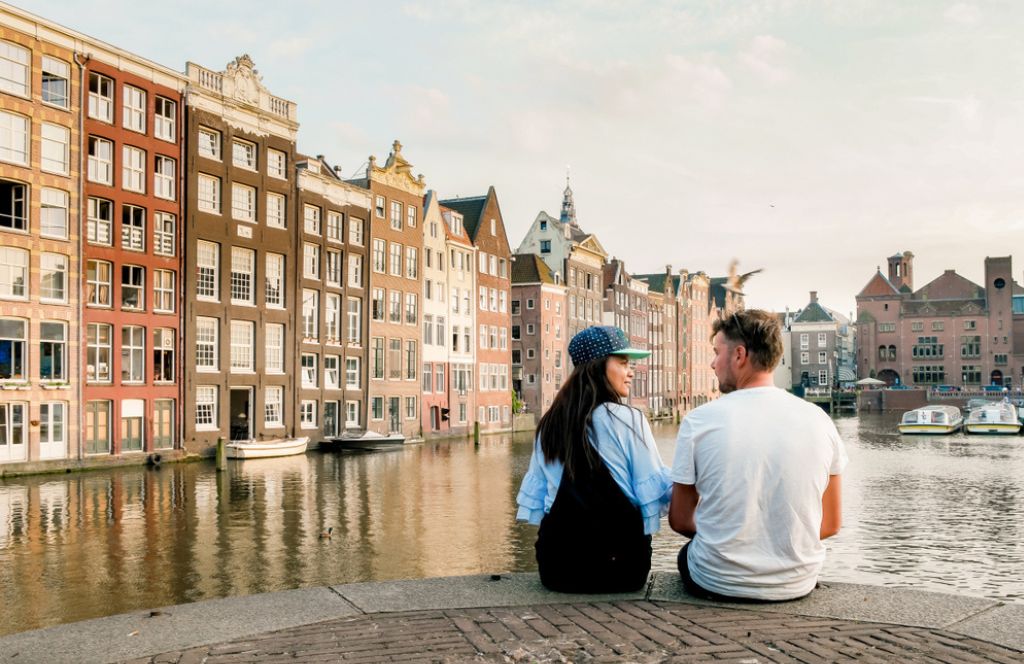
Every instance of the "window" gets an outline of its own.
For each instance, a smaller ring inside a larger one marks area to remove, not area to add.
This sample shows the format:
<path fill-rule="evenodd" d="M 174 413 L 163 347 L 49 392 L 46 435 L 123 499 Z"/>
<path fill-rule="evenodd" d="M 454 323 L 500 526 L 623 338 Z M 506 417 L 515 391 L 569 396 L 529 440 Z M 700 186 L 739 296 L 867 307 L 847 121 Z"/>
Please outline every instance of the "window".
<path fill-rule="evenodd" d="M 362 299 L 349 297 L 347 304 L 347 322 L 346 339 L 349 344 L 353 345 L 357 345 L 361 344 L 361 307 Z"/>
<path fill-rule="evenodd" d="M 913 367 L 912 375 L 912 379 L 915 384 L 941 384 L 946 382 L 944 365 L 921 365 Z"/>
<path fill-rule="evenodd" d="M 359 401 L 346 401 L 346 420 L 345 424 L 346 428 L 358 428 L 360 425 L 359 410 Z"/>
<path fill-rule="evenodd" d="M 818 354 L 818 364 L 827 364 L 827 353 L 824 351 L 819 351 Z"/>
<path fill-rule="evenodd" d="M 406 222 L 407 226 L 411 228 L 416 226 L 417 222 L 417 211 L 416 207 L 411 205 L 406 205 Z"/>
<path fill-rule="evenodd" d="M 0 180 L 0 229 L 23 231 L 28 231 L 28 186 L 22 183 Z"/>
<path fill-rule="evenodd" d="M 168 270 L 156 269 L 153 274 L 154 290 L 154 297 L 153 310 L 157 312 L 170 313 L 174 312 L 175 302 L 175 272 Z"/>
<path fill-rule="evenodd" d="M 121 308 L 125 310 L 143 310 L 145 306 L 144 295 L 145 286 L 144 281 L 145 270 L 142 266 L 128 265 L 123 265 L 121 269 Z"/>
<path fill-rule="evenodd" d="M 171 142 L 176 142 L 176 102 L 156 95 L 154 107 L 154 134 L 157 138 Z"/>
<path fill-rule="evenodd" d="M 176 252 L 176 219 L 175 215 L 164 212 L 156 212 L 154 215 L 154 253 L 159 255 L 170 256 L 174 256 Z"/>
<path fill-rule="evenodd" d="M 402 340 L 393 338 L 388 340 L 388 353 L 387 362 L 388 378 L 392 380 L 401 379 L 402 373 Z"/>
<path fill-rule="evenodd" d="M 40 379 L 46 381 L 63 381 L 67 379 L 66 370 L 67 344 L 67 337 L 66 324 L 61 322 L 50 322 L 42 321 L 40 325 Z"/>
<path fill-rule="evenodd" d="M 283 386 L 270 386 L 265 388 L 265 426 L 270 427 L 283 427 L 283 422 L 282 410 L 283 404 Z"/>
<path fill-rule="evenodd" d="M 284 195 L 273 193 L 267 193 L 266 210 L 266 223 L 268 227 L 282 229 L 286 228 L 286 217 L 285 206 L 286 200 Z"/>
<path fill-rule="evenodd" d="M 0 110 L 0 160 L 28 166 L 29 157 L 29 144 L 30 124 L 28 118 L 6 112 Z"/>
<path fill-rule="evenodd" d="M 284 373 L 284 345 L 285 333 L 283 324 L 272 324 L 266 324 L 264 333 L 266 346 L 265 365 L 266 372 L 279 374 Z"/>
<path fill-rule="evenodd" d="M 267 173 L 272 177 L 283 179 L 287 179 L 287 174 L 286 170 L 287 162 L 287 158 L 284 152 L 277 150 L 268 148 L 266 156 L 267 160 Z"/>
<path fill-rule="evenodd" d="M 334 211 L 327 211 L 326 235 L 328 240 L 336 242 L 343 242 L 343 230 L 342 217 L 341 213 Z"/>
<path fill-rule="evenodd" d="M 318 355 L 314 353 L 302 353 L 300 362 L 301 374 L 301 383 L 303 388 L 315 388 L 318 384 L 318 378 L 317 374 L 318 366 Z"/>
<path fill-rule="evenodd" d="M 487 289 L 481 285 L 479 288 L 479 306 L 480 310 L 485 311 L 487 310 Z"/>
<path fill-rule="evenodd" d="M 113 123 L 113 81 L 109 78 L 96 73 L 89 73 L 88 117 L 109 123 Z"/>
<path fill-rule="evenodd" d="M 1008 354 L 1004 354 L 996 353 L 994 356 L 994 365 L 1008 365 Z"/>
<path fill-rule="evenodd" d="M 197 298 L 201 300 L 215 301 L 219 300 L 219 244 L 203 241 L 197 241 Z"/>
<path fill-rule="evenodd" d="M 125 145 L 122 152 L 122 188 L 126 190 L 141 193 L 145 193 L 145 163 L 146 159 L 145 152 L 142 150 L 131 146 Z"/>
<path fill-rule="evenodd" d="M 382 420 L 384 415 L 384 408 L 383 397 L 378 397 L 371 398 L 371 419 L 376 420 Z"/>
<path fill-rule="evenodd" d="M 232 373 L 246 373 L 254 371 L 254 329 L 255 323 L 251 321 L 244 321 L 232 320 L 230 324 L 230 368 Z"/>
<path fill-rule="evenodd" d="M 0 298 L 13 299 L 27 299 L 28 293 L 28 272 L 29 254 L 25 250 L 8 247 L 0 247 Z"/>
<path fill-rule="evenodd" d="M 172 447 L 174 442 L 174 435 L 175 401 L 172 399 L 156 399 L 154 402 L 153 425 L 153 445 L 155 449 L 167 449 Z"/>
<path fill-rule="evenodd" d="M 121 361 L 121 383 L 142 383 L 145 379 L 145 368 L 144 364 L 145 348 L 145 329 L 140 326 L 124 326 L 122 330 Z"/>
<path fill-rule="evenodd" d="M 819 332 L 817 336 L 817 343 L 818 347 L 822 347 L 826 346 L 827 342 L 827 334 L 823 332 Z"/>
<path fill-rule="evenodd" d="M 326 252 L 325 279 L 326 283 L 333 286 L 341 287 L 342 271 L 342 252 L 328 249 Z"/>
<path fill-rule="evenodd" d="M 47 56 L 42 56 L 41 62 L 42 66 L 42 102 L 63 108 L 69 108 L 70 83 L 70 65 L 66 62 Z"/>
<path fill-rule="evenodd" d="M 981 336 L 974 335 L 972 336 L 965 336 L 961 337 L 961 358 L 981 358 Z"/>
<path fill-rule="evenodd" d="M 41 126 L 41 154 L 40 169 L 44 171 L 68 176 L 70 169 L 70 131 L 67 127 L 43 122 Z"/>
<path fill-rule="evenodd" d="M 325 389 L 340 389 L 341 385 L 340 368 L 340 357 L 337 355 L 324 355 L 324 385 Z"/>
<path fill-rule="evenodd" d="M 321 235 L 321 217 L 322 211 L 320 207 L 307 204 L 303 205 L 304 219 L 304 231 L 309 234 L 317 235 Z"/>
<path fill-rule="evenodd" d="M 418 253 L 416 247 L 406 247 L 406 278 L 415 279 L 418 277 Z"/>
<path fill-rule="evenodd" d="M 334 293 L 327 293 L 325 299 L 325 341 L 328 343 L 341 343 L 341 296 Z"/>
<path fill-rule="evenodd" d="M 69 199 L 68 192 L 56 189 L 42 188 L 41 193 L 40 228 L 40 234 L 45 237 L 64 239 L 68 239 Z"/>
<path fill-rule="evenodd" d="M 133 251 L 145 251 L 145 221 L 146 209 L 132 205 L 122 205 L 122 212 L 121 237 L 122 248 Z"/>
<path fill-rule="evenodd" d="M 395 243 L 389 243 L 389 274 L 396 276 L 402 276 L 402 245 Z"/>
<path fill-rule="evenodd" d="M 230 282 L 232 304 L 255 304 L 253 288 L 253 278 L 255 258 L 254 250 L 238 247 L 232 247 Z"/>
<path fill-rule="evenodd" d="M 487 254 L 483 252 L 478 253 L 479 263 L 479 271 L 482 275 L 487 273 L 488 265 Z"/>
<path fill-rule="evenodd" d="M 232 218 L 236 220 L 253 223 L 256 223 L 256 188 L 237 183 L 232 183 Z"/>
<path fill-rule="evenodd" d="M 384 240 L 373 239 L 373 245 L 372 258 L 374 271 L 380 273 L 384 273 L 386 268 L 385 266 L 386 254 L 386 244 Z"/>
<path fill-rule="evenodd" d="M 208 158 L 219 161 L 221 160 L 221 149 L 222 141 L 220 132 L 209 128 L 200 127 L 198 131 L 198 155 Z"/>
<path fill-rule="evenodd" d="M 914 359 L 923 358 L 932 358 L 943 357 L 944 353 L 944 344 L 938 343 L 938 337 L 932 336 L 922 336 L 917 338 L 917 342 L 912 349 L 912 355 Z"/>
<path fill-rule="evenodd" d="M 111 378 L 111 363 L 112 325 L 100 323 L 89 323 L 87 327 L 87 382 L 109 382 Z"/>
<path fill-rule="evenodd" d="M 198 173 L 198 180 L 197 203 L 199 210 L 220 215 L 221 195 L 221 182 L 219 178 L 200 173 Z"/>
<path fill-rule="evenodd" d="M 540 252 L 543 254 L 551 253 L 551 240 L 540 240 Z"/>
<path fill-rule="evenodd" d="M 154 370 L 153 381 L 160 383 L 170 383 L 176 381 L 175 368 L 175 330 L 166 328 L 156 328 L 153 332 L 153 362 Z"/>
<path fill-rule="evenodd" d="M 895 332 L 896 328 L 896 323 L 878 323 L 878 332 Z M 919 322 L 917 325 L 921 325 Z"/>
<path fill-rule="evenodd" d="M 27 49 L 7 41 L 0 41 L 0 91 L 28 98 L 30 90 L 31 58 L 31 52 Z"/>
<path fill-rule="evenodd" d="M 18 319 L 0 319 L 0 380 L 26 380 L 26 360 L 27 356 L 26 321 Z"/>
<path fill-rule="evenodd" d="M 68 268 L 69 261 L 66 255 L 50 253 L 43 253 L 40 258 L 40 297 L 41 301 L 58 302 L 67 302 Z"/>
<path fill-rule="evenodd" d="M 531 310 L 535 308 L 535 300 L 533 299 L 527 299 L 526 302 L 526 309 Z"/>
<path fill-rule="evenodd" d="M 364 222 L 360 219 L 350 217 L 349 222 L 349 243 L 354 245 L 361 246 L 364 244 Z"/>
<path fill-rule="evenodd" d="M 249 170 L 256 170 L 257 166 L 256 148 L 255 144 L 238 139 L 232 141 L 232 162 L 234 166 L 240 167 Z"/>
<path fill-rule="evenodd" d="M 218 430 L 217 422 L 219 418 L 218 409 L 218 388 L 215 386 L 197 386 L 196 391 L 196 407 L 195 422 L 197 430 Z"/>
<path fill-rule="evenodd" d="M 217 371 L 219 364 L 218 329 L 218 320 L 213 318 L 197 317 L 196 322 L 196 365 L 197 371 Z"/>
<path fill-rule="evenodd" d="M 911 323 L 911 332 L 922 332 L 924 328 L 923 322 L 919 321 L 915 321 Z"/>
<path fill-rule="evenodd" d="M 303 250 L 303 277 L 310 279 L 320 279 L 320 249 L 317 245 L 309 243 L 304 243 Z"/>
<path fill-rule="evenodd" d="M 88 260 L 86 273 L 87 279 L 87 305 L 111 307 L 111 264 L 105 261 L 95 260 Z"/>
<path fill-rule="evenodd" d="M 381 288 L 374 288 L 372 292 L 371 305 L 371 318 L 375 321 L 383 321 L 385 318 L 385 290 Z"/>
<path fill-rule="evenodd" d="M 109 453 L 110 445 L 111 402 L 107 400 L 87 401 L 85 409 L 85 451 L 90 454 Z"/>
<path fill-rule="evenodd" d="M 66 406 L 63 402 L 49 402 L 40 404 L 40 445 L 54 444 L 61 445 L 65 442 L 64 431 L 65 433 Z"/>
<path fill-rule="evenodd" d="M 503 290 L 498 292 L 498 311 L 501 313 L 506 313 L 507 309 L 507 292 Z"/>
<path fill-rule="evenodd" d="M 416 360 L 417 356 L 417 341 L 406 341 L 406 365 L 405 378 L 408 380 L 415 380 L 417 377 L 417 364 Z"/>
<path fill-rule="evenodd" d="M 176 181 L 175 177 L 176 165 L 175 160 L 162 155 L 156 155 L 154 162 L 154 195 L 161 198 L 169 200 L 175 200 L 176 196 L 175 185 Z"/>
<path fill-rule="evenodd" d="M 318 305 L 319 291 L 308 289 L 303 289 L 302 316 L 303 339 L 316 341 L 318 338 Z"/>
<path fill-rule="evenodd" d="M 417 295 L 414 293 L 406 293 L 405 302 L 405 321 L 407 324 L 416 325 L 418 324 L 417 306 Z"/>
<path fill-rule="evenodd" d="M 976 385 L 981 383 L 982 377 L 981 367 L 976 365 L 964 365 L 962 368 L 962 382 L 965 384 L 972 384 Z"/>
<path fill-rule="evenodd" d="M 405 416 L 407 420 L 417 419 L 417 406 L 416 408 L 417 398 L 415 397 L 405 397 L 405 405 L 406 409 Z"/>
<path fill-rule="evenodd" d="M 964 320 L 964 330 L 976 330 L 976 320 Z M 1015 310 L 1014 313 L 1018 313 Z"/>
<path fill-rule="evenodd" d="M 944 331 L 944 321 L 933 321 L 931 327 L 933 331 Z"/>
<path fill-rule="evenodd" d="M 402 203 L 397 201 L 392 201 L 391 206 L 390 225 L 393 230 L 402 230 Z"/>
<path fill-rule="evenodd" d="M 112 142 L 91 135 L 88 139 L 87 179 L 92 182 L 108 185 L 113 185 L 112 173 L 113 169 L 113 146 Z"/>
<path fill-rule="evenodd" d="M 440 363 L 435 366 L 435 391 L 442 394 L 445 390 L 445 365 Z"/>
<path fill-rule="evenodd" d="M 401 292 L 392 290 L 393 291 L 389 291 L 389 302 L 388 321 L 394 323 L 401 323 Z"/>
<path fill-rule="evenodd" d="M 349 286 L 355 288 L 362 288 L 362 256 L 349 253 Z"/>
<path fill-rule="evenodd" d="M 306 429 L 316 428 L 316 410 L 317 402 L 310 400 L 304 400 L 300 402 L 300 424 L 301 428 Z"/>
<path fill-rule="evenodd" d="M 345 360 L 345 385 L 347 389 L 360 389 L 360 384 L 361 370 L 359 357 L 347 357 Z"/>
<path fill-rule="evenodd" d="M 146 94 L 144 91 L 129 85 L 123 85 L 123 107 L 122 124 L 124 128 L 145 134 L 146 128 Z"/>
<path fill-rule="evenodd" d="M 285 256 L 272 253 L 266 253 L 265 281 L 265 302 L 268 307 L 277 308 L 283 308 L 285 303 L 284 293 L 285 279 Z"/>
<path fill-rule="evenodd" d="M 371 339 L 371 356 L 370 354 L 371 370 L 370 377 L 374 379 L 382 379 L 384 376 L 384 342 L 383 338 L 376 337 Z"/>

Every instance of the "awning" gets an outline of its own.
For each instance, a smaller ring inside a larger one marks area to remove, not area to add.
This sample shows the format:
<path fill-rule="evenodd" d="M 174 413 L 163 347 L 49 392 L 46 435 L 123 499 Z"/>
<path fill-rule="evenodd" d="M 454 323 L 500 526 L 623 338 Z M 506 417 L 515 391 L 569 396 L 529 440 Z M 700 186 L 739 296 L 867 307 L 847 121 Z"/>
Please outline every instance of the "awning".
<path fill-rule="evenodd" d="M 838 374 L 839 382 L 851 382 L 856 381 L 856 375 L 853 370 L 848 367 L 841 366 L 838 370 Z"/>

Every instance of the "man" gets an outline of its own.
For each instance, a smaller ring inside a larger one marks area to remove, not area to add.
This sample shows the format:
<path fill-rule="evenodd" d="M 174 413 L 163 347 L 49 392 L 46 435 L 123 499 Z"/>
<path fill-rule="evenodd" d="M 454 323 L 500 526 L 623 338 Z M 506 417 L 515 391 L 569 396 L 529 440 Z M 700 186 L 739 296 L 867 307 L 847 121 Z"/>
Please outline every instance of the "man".
<path fill-rule="evenodd" d="M 680 552 L 678 563 L 683 583 L 692 595 L 722 601 L 784 601 L 802 597 L 813 591 L 826 554 L 822 540 L 839 532 L 841 517 L 840 474 L 847 461 L 844 446 L 831 419 L 823 410 L 774 386 L 773 371 L 783 354 L 781 331 L 775 315 L 764 311 L 752 310 L 735 313 L 713 323 L 714 370 L 723 396 L 690 412 L 680 426 L 671 476 L 674 483 L 669 514 L 670 527 L 691 539 Z"/>

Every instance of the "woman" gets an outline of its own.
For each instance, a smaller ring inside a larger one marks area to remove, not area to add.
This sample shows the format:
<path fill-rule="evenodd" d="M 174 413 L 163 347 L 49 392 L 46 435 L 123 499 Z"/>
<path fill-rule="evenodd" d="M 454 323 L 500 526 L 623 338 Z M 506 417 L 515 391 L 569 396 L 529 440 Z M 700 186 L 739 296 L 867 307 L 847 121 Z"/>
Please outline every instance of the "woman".
<path fill-rule="evenodd" d="M 669 474 L 658 453 L 649 424 L 641 412 L 621 403 L 628 395 L 633 374 L 630 359 L 649 357 L 650 352 L 631 348 L 624 333 L 614 326 L 585 328 L 571 340 L 568 350 L 575 368 L 540 421 L 531 462 L 518 495 L 518 519 L 540 525 L 536 549 L 540 580 L 546 588 L 563 592 L 593 593 L 634 591 L 644 587 L 651 565 L 651 535 L 658 530 L 672 490 Z"/>

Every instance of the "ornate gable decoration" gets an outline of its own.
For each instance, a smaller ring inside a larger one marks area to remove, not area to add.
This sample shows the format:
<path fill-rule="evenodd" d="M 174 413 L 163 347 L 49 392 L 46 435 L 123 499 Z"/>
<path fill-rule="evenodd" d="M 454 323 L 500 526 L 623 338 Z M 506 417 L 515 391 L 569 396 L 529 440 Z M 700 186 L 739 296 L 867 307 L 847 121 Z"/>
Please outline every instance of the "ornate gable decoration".
<path fill-rule="evenodd" d="M 602 257 L 606 257 L 607 253 L 594 235 L 588 235 L 580 244 L 580 246 L 588 250 L 601 255 Z"/>
<path fill-rule="evenodd" d="M 925 304 L 919 308 L 918 311 L 919 314 L 930 315 L 937 313 L 935 307 L 930 304 Z"/>
<path fill-rule="evenodd" d="M 262 94 L 270 95 L 262 84 L 262 77 L 254 67 L 254 62 L 248 54 L 243 54 L 228 64 L 223 75 L 224 94 L 233 98 L 259 107 Z"/>
<path fill-rule="evenodd" d="M 418 195 L 422 195 L 426 187 L 424 176 L 421 174 L 415 177 L 412 174 L 412 164 L 406 160 L 401 153 L 402 145 L 399 140 L 394 140 L 392 150 L 383 167 L 377 166 L 377 160 L 375 156 L 370 156 L 367 171 L 368 179 Z"/>
<path fill-rule="evenodd" d="M 965 314 L 973 315 L 981 312 L 981 308 L 976 304 L 972 302 L 969 302 L 960 310 Z"/>

